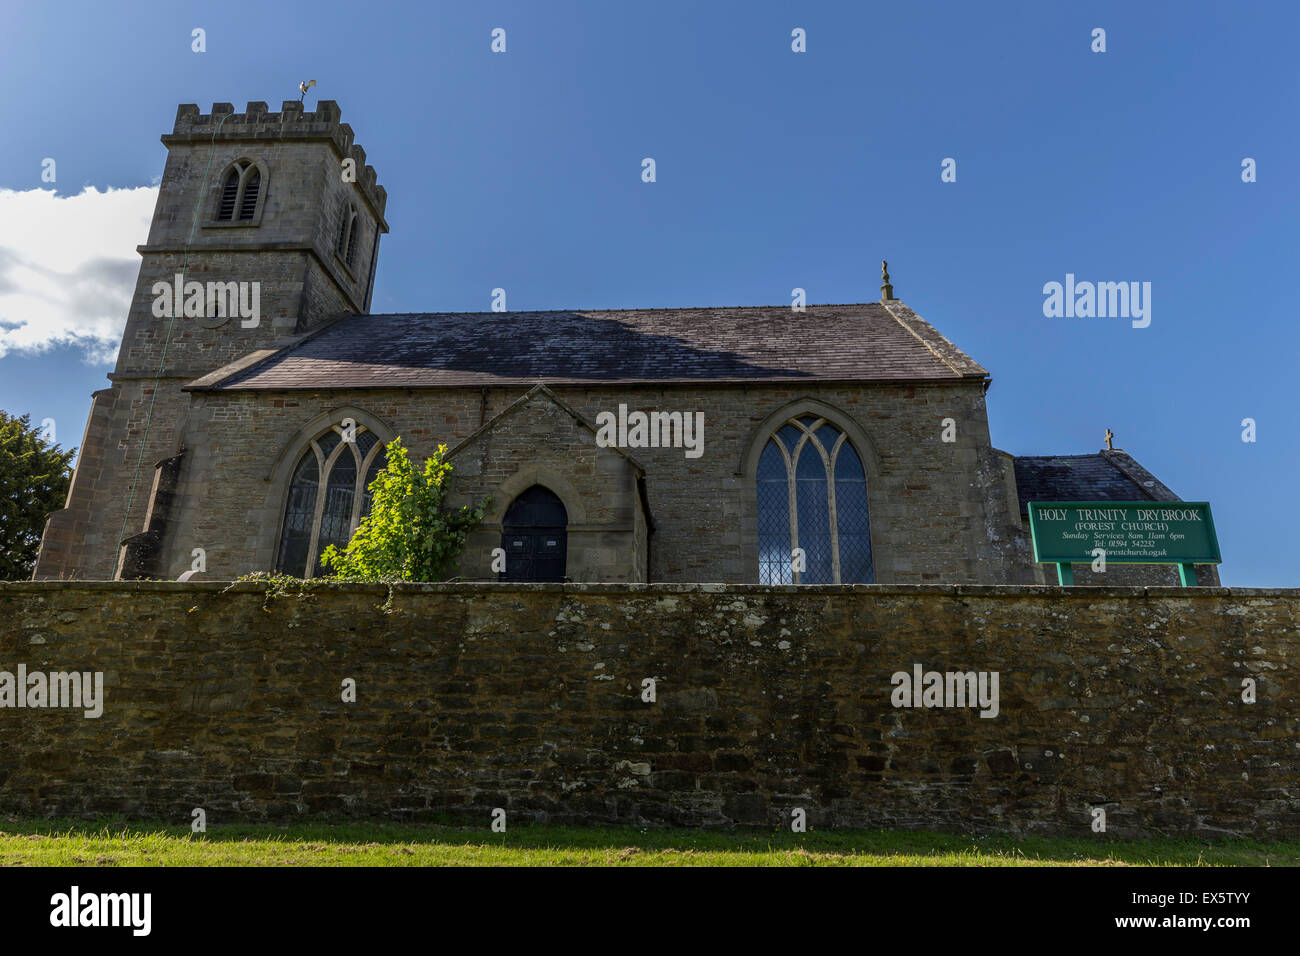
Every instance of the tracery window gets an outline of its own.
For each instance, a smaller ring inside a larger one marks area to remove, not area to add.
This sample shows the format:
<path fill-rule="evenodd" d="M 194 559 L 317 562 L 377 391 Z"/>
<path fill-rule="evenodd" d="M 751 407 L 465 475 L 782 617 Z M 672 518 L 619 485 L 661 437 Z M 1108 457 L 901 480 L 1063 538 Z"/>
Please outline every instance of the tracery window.
<path fill-rule="evenodd" d="M 314 577 L 324 572 L 319 557 L 329 544 L 346 547 L 362 518 L 369 513 L 372 501 L 368 487 L 387 461 L 384 446 L 373 432 L 358 424 L 352 441 L 344 441 L 345 429 L 337 424 L 312 441 L 301 457 L 292 475 L 282 526 L 277 566 L 279 572 L 300 577 Z"/>
<path fill-rule="evenodd" d="M 780 426 L 768 440 L 759 459 L 757 474 L 759 581 L 763 584 L 871 583 L 874 579 L 865 473 L 860 458 L 845 434 L 824 418 L 807 413 Z M 802 549 L 804 568 L 794 559 L 795 549 Z"/>

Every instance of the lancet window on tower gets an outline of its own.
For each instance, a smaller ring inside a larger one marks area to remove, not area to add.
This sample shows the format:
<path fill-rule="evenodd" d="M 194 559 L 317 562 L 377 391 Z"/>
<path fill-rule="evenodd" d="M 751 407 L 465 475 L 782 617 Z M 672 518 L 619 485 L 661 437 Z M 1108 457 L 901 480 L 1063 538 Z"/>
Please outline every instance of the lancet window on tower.
<path fill-rule="evenodd" d="M 354 267 L 359 223 L 356 208 L 349 203 L 345 203 L 340 220 L 340 226 L 336 248 L 337 255 L 345 261 L 349 268 Z"/>
<path fill-rule="evenodd" d="M 227 172 L 224 179 L 216 217 L 217 221 L 252 221 L 256 214 L 259 195 L 261 190 L 261 175 L 256 165 L 247 160 L 241 160 L 234 163 Z"/>

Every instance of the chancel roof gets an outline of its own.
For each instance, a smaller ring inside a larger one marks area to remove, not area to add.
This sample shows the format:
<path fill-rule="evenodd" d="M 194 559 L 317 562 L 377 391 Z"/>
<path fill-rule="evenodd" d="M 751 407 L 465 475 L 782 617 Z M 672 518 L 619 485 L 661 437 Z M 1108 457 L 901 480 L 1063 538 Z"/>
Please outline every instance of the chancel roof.
<path fill-rule="evenodd" d="M 1126 453 L 1120 450 L 1104 450 L 1095 454 L 1050 456 L 1015 456 L 1014 467 L 1021 514 L 1028 515 L 1028 502 L 1075 501 L 1176 501 L 1180 498 Z"/>

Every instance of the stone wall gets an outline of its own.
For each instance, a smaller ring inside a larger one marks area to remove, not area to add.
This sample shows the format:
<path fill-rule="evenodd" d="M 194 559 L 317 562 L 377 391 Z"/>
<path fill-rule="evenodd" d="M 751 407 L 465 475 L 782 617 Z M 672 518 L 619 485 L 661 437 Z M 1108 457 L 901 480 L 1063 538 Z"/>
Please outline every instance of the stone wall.
<path fill-rule="evenodd" d="M 454 467 L 446 503 L 452 508 L 492 499 L 482 524 L 469 534 L 458 564 L 459 577 L 470 580 L 494 580 L 492 550 L 505 547 L 503 519 L 514 499 L 537 483 L 554 491 L 567 510 L 565 576 L 574 581 L 646 583 L 646 547 L 645 518 L 638 491 L 638 479 L 643 476 L 635 461 L 616 448 L 598 447 L 593 430 L 546 389 L 534 389 L 458 447 L 449 460 Z"/>
<path fill-rule="evenodd" d="M 456 819 L 486 826 L 493 808 L 505 808 L 511 821 L 784 825 L 802 807 L 811 825 L 1090 834 L 1094 808 L 1105 810 L 1108 836 L 1245 834 L 1261 838 L 1300 837 L 1300 590 L 879 586 L 853 588 L 655 585 L 411 585 L 396 588 L 387 612 L 383 587 L 324 586 L 303 597 L 267 598 L 253 585 L 43 582 L 0 585 L 0 671 L 101 670 L 107 683 L 104 713 L 95 720 L 75 711 L 0 708 L 0 813 L 89 817 L 110 813 L 188 822 L 192 808 L 204 807 L 209 822 L 322 818 Z M 970 708 L 895 708 L 890 676 L 919 664 L 926 671 L 985 671 L 999 674 L 998 715 L 986 719 Z M 1243 703 L 1243 678 L 1256 681 L 1257 702 Z M 356 703 L 340 700 L 346 678 L 356 680 Z M 641 699 L 645 679 L 657 682 L 654 703 Z"/>
<path fill-rule="evenodd" d="M 626 452 L 643 467 L 653 533 L 650 542 L 649 581 L 681 583 L 758 583 L 757 490 L 751 468 L 770 432 L 801 409 L 813 409 L 850 428 L 866 472 L 877 583 L 1032 583 L 1033 567 L 1018 517 L 1010 511 L 1003 472 L 990 445 L 982 384 L 977 382 L 953 385 L 782 385 L 553 387 L 553 393 L 588 422 L 624 403 L 630 410 L 701 411 L 705 421 L 703 456 L 687 459 L 682 448 L 631 448 Z M 192 548 L 205 548 L 209 573 L 225 579 L 273 567 L 289 475 L 276 481 L 277 461 L 297 459 L 316 430 L 350 415 L 371 424 L 384 440 L 400 434 L 414 461 L 424 460 L 442 443 L 452 450 L 526 394 L 526 388 L 406 390 L 377 388 L 272 392 L 194 392 L 184 438 L 187 454 L 177 495 L 175 532 L 166 546 L 167 578 L 190 569 Z M 567 442 L 534 428 L 532 450 L 523 445 L 465 484 L 466 494 L 491 495 L 502 508 L 512 500 L 506 470 L 523 472 L 569 449 Z M 606 476 L 581 474 L 576 459 L 595 459 L 595 433 L 583 433 L 587 448 L 560 474 L 578 495 L 607 497 Z M 605 571 L 577 562 L 595 581 L 625 580 L 636 576 L 630 557 Z M 477 546 L 461 574 L 480 578 L 487 567 Z M 942 419 L 950 417 L 958 424 L 955 444 L 941 441 Z M 548 483 L 571 510 L 585 510 L 564 487 Z M 616 507 L 629 522 L 633 506 L 622 496 Z M 511 417 L 503 422 L 520 434 L 521 423 Z M 511 443 L 503 434 L 498 447 L 509 451 Z"/>

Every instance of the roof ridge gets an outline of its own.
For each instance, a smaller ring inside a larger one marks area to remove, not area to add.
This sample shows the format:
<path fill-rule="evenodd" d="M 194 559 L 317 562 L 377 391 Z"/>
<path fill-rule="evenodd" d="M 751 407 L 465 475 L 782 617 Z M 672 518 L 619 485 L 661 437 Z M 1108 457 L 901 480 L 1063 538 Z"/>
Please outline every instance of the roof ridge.
<path fill-rule="evenodd" d="M 1125 451 L 1118 449 L 1104 450 L 1100 453 L 1109 463 L 1136 484 L 1141 491 L 1151 499 L 1156 501 L 1163 500 L 1154 493 L 1160 491 L 1172 496 L 1174 500 L 1182 500 L 1180 496 Z M 1120 461 L 1119 456 L 1127 459 L 1127 463 Z"/>
<path fill-rule="evenodd" d="M 511 309 L 498 312 L 493 310 L 479 311 L 458 310 L 437 312 L 352 313 L 344 318 L 378 318 L 383 317 L 457 315 L 455 316 L 603 312 L 664 312 L 757 310 L 790 309 L 790 303 L 775 303 L 763 305 L 720 305 L 606 308 L 608 307 L 577 307 L 546 309 Z M 877 306 L 888 311 L 879 301 L 850 303 L 807 303 L 804 309 L 821 308 L 853 308 L 867 306 Z"/>
<path fill-rule="evenodd" d="M 990 378 L 988 371 L 941 333 L 931 324 L 900 300 L 892 299 L 887 303 L 880 303 L 884 311 L 939 359 L 945 365 L 961 378 L 976 377 Z M 895 307 L 908 314 L 904 316 L 895 311 Z M 944 354 L 949 351 L 956 355 Z"/>
<path fill-rule="evenodd" d="M 1104 452 L 1099 452 L 1092 453 L 1066 454 L 1019 455 L 1013 455 L 1015 459 L 1048 458 L 1081 458 L 1104 457 Z"/>

